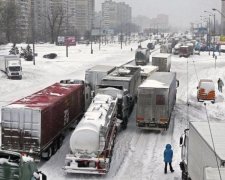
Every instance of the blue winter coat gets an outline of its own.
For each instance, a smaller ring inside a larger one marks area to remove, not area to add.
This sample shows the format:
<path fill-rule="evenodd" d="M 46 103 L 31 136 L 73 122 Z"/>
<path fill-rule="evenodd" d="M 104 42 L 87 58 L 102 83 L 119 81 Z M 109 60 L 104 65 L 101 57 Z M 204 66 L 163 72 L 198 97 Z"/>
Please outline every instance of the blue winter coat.
<path fill-rule="evenodd" d="M 172 161 L 173 155 L 173 150 L 171 149 L 172 147 L 169 143 L 168 145 L 167 143 L 166 148 L 164 152 L 164 162 L 169 163 L 173 162 Z"/>

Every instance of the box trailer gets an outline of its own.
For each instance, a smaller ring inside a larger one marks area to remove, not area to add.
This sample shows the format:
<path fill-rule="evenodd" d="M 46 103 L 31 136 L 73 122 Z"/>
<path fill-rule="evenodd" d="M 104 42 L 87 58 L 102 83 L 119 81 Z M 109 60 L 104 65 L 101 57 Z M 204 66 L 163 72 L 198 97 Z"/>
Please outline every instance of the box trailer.
<path fill-rule="evenodd" d="M 104 77 L 110 73 L 114 70 L 115 70 L 115 66 L 101 65 L 97 65 L 93 67 L 86 70 L 85 73 L 85 80 L 90 86 L 92 91 L 96 92 L 96 86 L 99 85 L 100 85 L 101 81 L 103 78 Z"/>
<path fill-rule="evenodd" d="M 172 72 L 155 72 L 141 84 L 138 88 L 137 102 L 136 119 L 136 123 L 137 127 L 144 129 L 154 130 L 158 130 L 167 129 L 169 126 L 170 119 L 176 100 L 177 87 L 176 78 L 176 73 Z"/>
<path fill-rule="evenodd" d="M 208 167 L 215 168 L 220 168 L 222 173 L 225 166 L 225 138 L 224 134 L 225 130 L 225 122 L 208 122 L 190 122 L 189 129 L 186 129 L 184 133 L 180 139 L 181 153 L 181 157 L 182 161 L 181 161 L 180 165 L 182 172 L 182 180 L 190 179 L 193 180 L 199 180 L 204 179 L 204 172 L 209 170 Z M 211 124 L 209 129 L 209 123 Z M 213 137 L 213 142 L 212 140 Z M 217 179 L 212 179 L 215 180 Z"/>
<path fill-rule="evenodd" d="M 128 91 L 129 94 L 132 100 L 136 97 L 134 96 L 137 95 L 137 88 L 141 83 L 141 76 L 140 71 L 141 73 L 141 68 L 137 67 L 128 67 L 122 66 L 115 69 L 115 70 L 103 78 L 101 82 L 101 85 L 116 86 L 121 86 Z"/>
<path fill-rule="evenodd" d="M 44 158 L 49 159 L 57 150 L 61 146 L 65 132 L 67 129 L 79 121 L 79 119 L 85 110 L 85 104 L 87 96 L 86 95 L 86 87 L 83 81 L 76 81 L 68 83 L 56 83 L 31 95 L 14 102 L 6 106 L 2 107 L 1 111 L 2 125 L 2 144 L 1 148 L 4 150 L 9 150 L 22 153 L 25 153 L 32 156 L 36 159 Z"/>
<path fill-rule="evenodd" d="M 157 71 L 162 72 L 170 72 L 171 64 L 171 54 L 163 53 L 159 53 L 152 56 L 152 65 L 154 66 L 158 66 L 159 70 Z"/>
<path fill-rule="evenodd" d="M 222 179 L 220 178 L 225 179 L 225 168 L 218 168 L 220 169 L 216 168 L 206 167 L 204 170 L 204 179 L 202 180 L 220 180 Z"/>
<path fill-rule="evenodd" d="M 0 59 L 0 70 L 4 72 L 8 77 L 9 78 L 15 78 L 22 79 L 22 69 L 21 60 L 18 56 L 12 55 L 2 56 L 1 54 Z"/>

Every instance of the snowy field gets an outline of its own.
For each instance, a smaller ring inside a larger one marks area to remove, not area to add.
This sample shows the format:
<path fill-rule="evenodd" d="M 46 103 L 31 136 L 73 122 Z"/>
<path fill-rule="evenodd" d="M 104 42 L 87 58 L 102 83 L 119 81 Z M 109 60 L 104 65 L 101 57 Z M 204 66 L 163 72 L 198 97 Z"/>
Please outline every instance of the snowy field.
<path fill-rule="evenodd" d="M 216 103 L 212 104 L 207 102 L 205 107 L 202 102 L 197 102 L 196 93 L 199 79 L 210 78 L 216 83 L 219 77 L 225 82 L 225 54 L 218 55 L 215 69 L 215 60 L 205 52 L 200 55 L 195 55 L 188 58 L 180 58 L 177 56 L 172 56 L 172 67 L 171 71 L 177 72 L 177 78 L 180 82 L 180 87 L 178 88 L 177 101 L 171 120 L 169 130 L 161 133 L 157 132 L 140 130 L 136 128 L 135 119 L 135 110 L 129 119 L 128 128 L 117 136 L 113 157 L 110 170 L 108 174 L 103 176 L 65 174 L 63 170 L 65 156 L 69 151 L 69 138 L 70 132 L 64 141 L 63 145 L 53 157 L 49 161 L 40 163 L 39 168 L 47 175 L 49 180 L 86 179 L 133 180 L 181 180 L 181 172 L 179 166 L 181 160 L 180 155 L 179 138 L 185 128 L 187 128 L 188 120 L 193 121 L 207 121 L 207 112 L 209 117 L 210 121 L 223 121 L 225 114 L 224 93 L 219 93 L 216 89 Z M 110 44 L 101 46 L 101 50 L 98 49 L 98 44 L 93 44 L 94 54 L 90 54 L 90 46 L 82 45 L 78 45 L 74 47 L 69 47 L 69 58 L 66 58 L 66 48 L 49 44 L 36 45 L 36 51 L 38 54 L 37 58 L 35 67 L 32 62 L 22 60 L 23 76 L 22 80 L 9 80 L 4 73 L 0 72 L 0 107 L 1 107 L 21 98 L 31 94 L 63 79 L 84 79 L 84 73 L 86 69 L 98 64 L 113 65 L 120 65 L 134 59 L 134 51 L 131 52 L 130 48 L 136 49 L 139 43 L 131 43 L 120 49 L 120 44 Z M 174 152 L 173 164 L 175 172 L 164 175 L 163 151 L 167 142 L 172 145 Z M 47 53 L 57 53 L 58 57 L 53 60 L 42 59 L 42 56 Z M 0 55 L 7 54 L 12 45 L 0 46 Z M 25 44 L 20 46 L 26 47 Z"/>

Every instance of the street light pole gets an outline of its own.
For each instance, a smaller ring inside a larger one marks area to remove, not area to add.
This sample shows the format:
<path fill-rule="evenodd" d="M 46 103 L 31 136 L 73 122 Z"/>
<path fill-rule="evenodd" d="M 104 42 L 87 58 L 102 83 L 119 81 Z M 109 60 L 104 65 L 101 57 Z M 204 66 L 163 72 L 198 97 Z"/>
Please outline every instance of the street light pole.
<path fill-rule="evenodd" d="M 217 11 L 224 19 L 225 17 L 225 16 L 222 12 L 215 8 L 211 9 L 214 11 Z M 223 27 L 222 30 L 222 35 L 224 32 L 223 31 Z M 221 17 L 221 19 L 222 19 L 222 18 Z"/>
<path fill-rule="evenodd" d="M 32 36 L 33 50 L 33 65 L 35 65 L 35 1 L 33 1 L 32 16 Z"/>

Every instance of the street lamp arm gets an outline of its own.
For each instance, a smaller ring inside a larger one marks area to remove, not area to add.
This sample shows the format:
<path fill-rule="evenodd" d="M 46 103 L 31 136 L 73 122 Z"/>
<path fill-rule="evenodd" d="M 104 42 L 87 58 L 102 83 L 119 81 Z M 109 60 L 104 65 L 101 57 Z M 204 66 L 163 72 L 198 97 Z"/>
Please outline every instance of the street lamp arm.
<path fill-rule="evenodd" d="M 214 8 L 211 10 L 216 11 L 223 16 L 224 19 L 225 17 L 225 16 L 222 12 L 217 9 Z"/>

